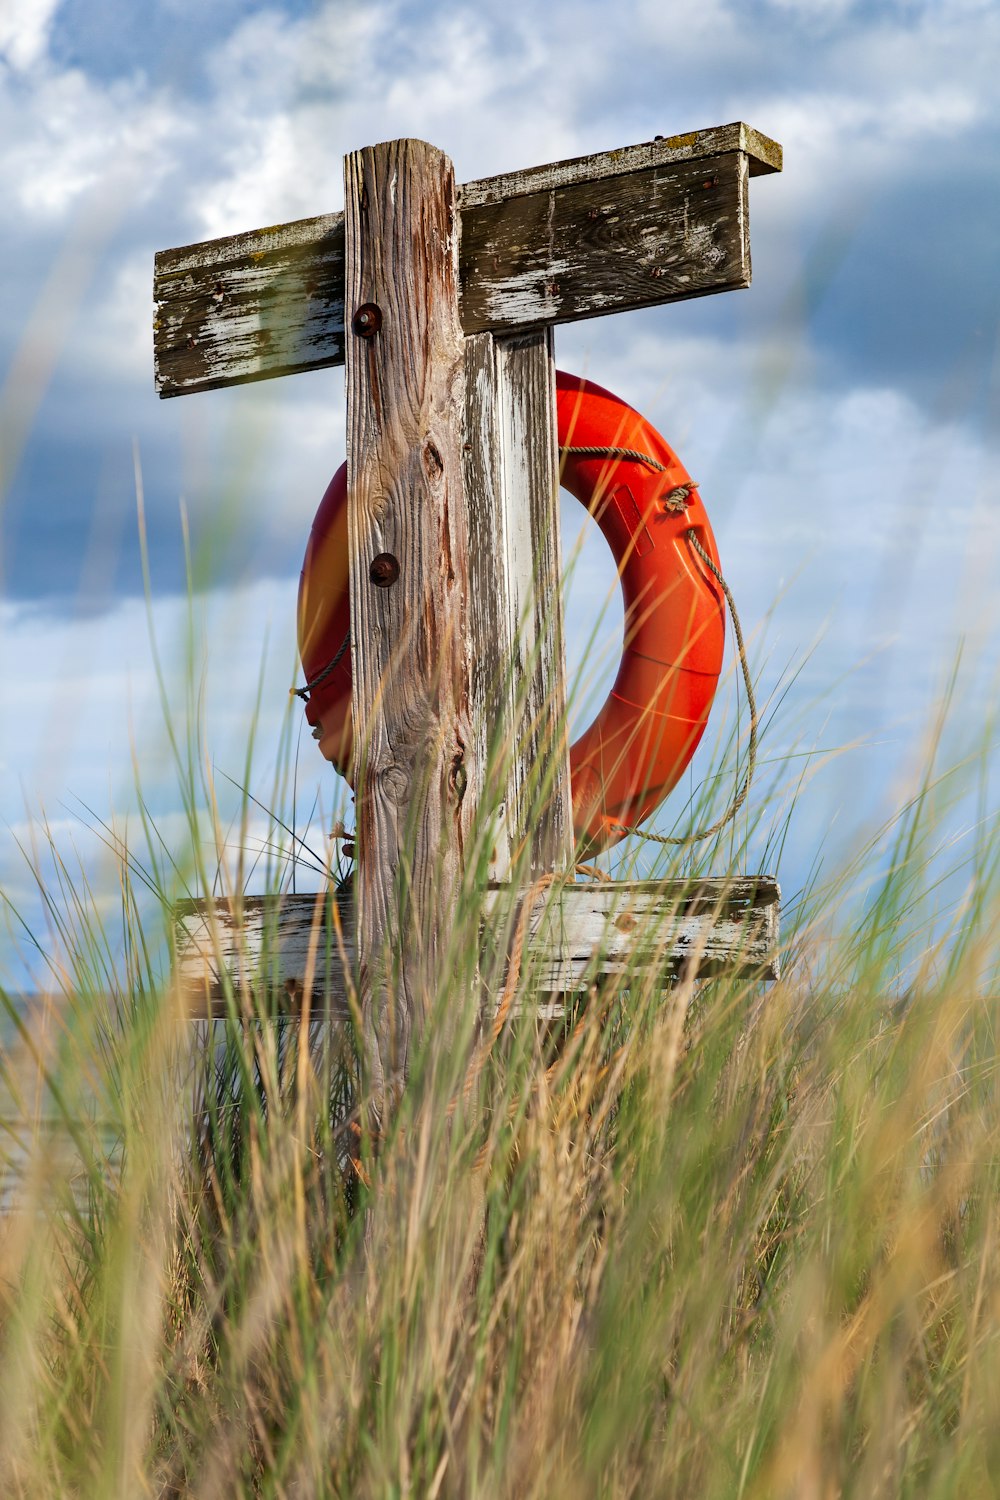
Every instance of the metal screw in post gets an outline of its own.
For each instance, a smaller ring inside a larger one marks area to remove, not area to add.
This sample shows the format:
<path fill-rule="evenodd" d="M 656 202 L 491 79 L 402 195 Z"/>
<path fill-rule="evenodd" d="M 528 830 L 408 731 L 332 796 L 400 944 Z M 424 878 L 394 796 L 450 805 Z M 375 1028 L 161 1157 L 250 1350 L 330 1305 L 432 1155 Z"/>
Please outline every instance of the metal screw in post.
<path fill-rule="evenodd" d="M 361 304 L 353 315 L 352 326 L 354 333 L 360 337 L 368 339 L 373 337 L 380 329 L 382 325 L 382 316 L 381 309 L 374 303 Z"/>
<path fill-rule="evenodd" d="M 397 558 L 390 553 L 383 553 L 376 556 L 372 561 L 369 568 L 369 576 L 372 583 L 378 588 L 388 588 L 396 582 L 400 573 L 400 565 Z"/>

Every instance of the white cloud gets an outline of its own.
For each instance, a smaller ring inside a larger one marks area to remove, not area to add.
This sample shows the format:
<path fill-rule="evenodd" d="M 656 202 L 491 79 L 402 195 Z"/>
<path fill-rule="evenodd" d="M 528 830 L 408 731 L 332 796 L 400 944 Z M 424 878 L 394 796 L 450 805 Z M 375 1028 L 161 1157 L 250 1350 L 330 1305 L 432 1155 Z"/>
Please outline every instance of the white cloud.
<path fill-rule="evenodd" d="M 166 97 L 151 91 L 142 77 L 102 87 L 75 68 L 63 71 L 48 70 L 27 96 L 0 90 L 0 119 L 6 144 L 0 156 L 0 183 L 7 198 L 33 221 L 50 225 L 64 222 L 71 209 L 95 190 L 103 192 L 102 209 L 131 215 L 157 191 L 164 175 L 190 145 L 191 129 L 183 111 L 171 106 Z"/>
<path fill-rule="evenodd" d="M 30 70 L 44 57 L 54 16 L 61 0 L 5 0 L 4 8 L 0 14 L 0 57 L 13 68 L 21 72 Z"/>
<path fill-rule="evenodd" d="M 501 30 L 507 47 L 517 50 L 513 67 L 498 55 L 496 18 L 462 12 L 444 12 L 433 20 L 434 48 L 416 44 L 412 33 L 394 27 L 394 7 L 375 5 L 360 9 L 327 4 L 309 17 L 295 20 L 269 13 L 246 20 L 212 58 L 209 72 L 215 86 L 211 150 L 203 173 L 191 182 L 187 208 L 209 237 L 264 223 L 329 211 L 343 202 L 342 157 L 350 149 L 399 135 L 429 139 L 453 155 L 460 179 L 572 153 L 581 148 L 572 128 L 572 101 L 584 74 L 597 66 L 575 36 L 563 40 L 567 73 L 560 87 L 552 87 L 551 55 L 535 27 L 517 27 L 511 19 Z M 579 67 L 569 60 L 574 48 L 580 51 Z"/>

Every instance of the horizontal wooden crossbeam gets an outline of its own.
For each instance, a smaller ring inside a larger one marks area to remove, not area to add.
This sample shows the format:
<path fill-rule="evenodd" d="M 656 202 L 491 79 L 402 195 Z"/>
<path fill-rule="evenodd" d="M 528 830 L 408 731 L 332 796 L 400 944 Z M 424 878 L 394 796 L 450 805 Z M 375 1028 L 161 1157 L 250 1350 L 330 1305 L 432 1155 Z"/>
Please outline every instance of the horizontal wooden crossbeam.
<path fill-rule="evenodd" d="M 537 895 L 528 923 L 521 970 L 530 970 L 530 987 L 541 996 L 560 997 L 577 993 L 594 981 L 629 974 L 669 978 L 686 970 L 702 978 L 721 972 L 765 979 L 778 978 L 779 886 L 772 876 L 748 878 L 661 882 L 611 882 L 569 886 Z M 236 995 L 238 1008 L 250 995 L 276 1015 L 297 1015 L 308 990 L 313 1014 L 346 1018 L 356 954 L 352 895 L 327 896 L 245 897 L 236 910 L 226 901 L 182 903 L 177 910 L 178 962 L 175 973 L 193 1018 L 228 1015 L 227 992 Z M 508 888 L 493 888 L 486 897 L 484 924 L 494 915 L 510 924 L 511 893 Z M 557 1015 L 564 1003 L 558 998 L 544 1013 Z"/>
<path fill-rule="evenodd" d="M 470 183 L 459 190 L 461 319 L 465 334 L 539 327 L 748 286 L 751 276 L 747 177 L 782 170 L 782 147 L 739 122 Z M 329 214 L 157 253 L 154 277 L 154 347 L 157 389 L 162 398 L 340 364 L 344 358 L 344 215 Z"/>

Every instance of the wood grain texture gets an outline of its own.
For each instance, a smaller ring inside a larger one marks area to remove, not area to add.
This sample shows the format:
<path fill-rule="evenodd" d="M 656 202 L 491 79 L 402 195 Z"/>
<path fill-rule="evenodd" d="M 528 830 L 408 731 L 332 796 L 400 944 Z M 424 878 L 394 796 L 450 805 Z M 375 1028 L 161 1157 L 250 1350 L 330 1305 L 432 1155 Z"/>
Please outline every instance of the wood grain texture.
<path fill-rule="evenodd" d="M 462 321 L 466 334 L 583 318 L 747 285 L 750 272 L 746 232 L 746 175 L 781 169 L 781 148 L 740 122 L 470 183 L 460 190 Z M 344 222 L 340 213 L 160 252 L 155 259 L 154 355 L 159 395 L 172 396 L 337 364 L 344 360 Z"/>
<path fill-rule="evenodd" d="M 569 865 L 573 850 L 566 716 L 565 650 L 563 645 L 554 354 L 551 329 L 499 339 L 486 332 L 466 338 L 465 486 L 469 510 L 469 617 L 479 758 L 494 780 L 483 799 L 498 812 L 490 864 L 491 879 L 507 878 L 512 864 L 531 876 Z"/>
<path fill-rule="evenodd" d="M 593 981 L 631 971 L 672 977 L 687 968 L 702 978 L 719 973 L 770 980 L 779 977 L 780 888 L 771 876 L 731 880 L 704 880 L 694 889 L 690 882 L 625 882 L 571 886 L 538 896 L 531 916 L 525 966 L 540 994 L 573 996 Z M 181 903 L 177 915 L 178 961 L 175 977 L 193 1018 L 230 1014 L 227 992 L 234 998 L 236 1013 L 251 1013 L 254 1005 L 274 1015 L 298 1015 L 308 993 L 312 1018 L 345 1019 L 349 1012 L 348 996 L 356 969 L 352 895 L 343 894 L 318 903 L 314 895 L 289 895 L 277 900 L 245 897 L 237 911 L 226 901 Z M 484 929 L 499 909 L 504 922 L 511 903 L 509 888 L 495 887 L 486 895 Z"/>
<path fill-rule="evenodd" d="M 750 275 L 746 206 L 748 165 L 742 153 L 730 153 L 705 161 L 683 162 L 589 182 L 576 183 L 503 200 L 464 214 L 461 252 L 462 318 L 465 330 L 521 328 L 587 318 L 748 286 Z"/>
<path fill-rule="evenodd" d="M 458 315 L 457 232 L 454 173 L 449 158 L 421 141 L 402 140 L 355 152 L 345 160 L 345 280 L 348 314 L 367 303 L 381 309 L 381 328 L 371 339 L 352 334 L 347 345 L 348 507 L 352 635 L 353 711 L 357 773 L 359 987 L 375 1097 L 391 1105 L 406 1079 L 411 1042 L 440 983 L 481 773 L 471 750 L 471 688 L 466 606 L 468 588 L 466 515 L 463 483 L 464 347 Z M 375 587 L 368 569 L 380 553 L 398 560 L 399 578 L 389 587 Z"/>
<path fill-rule="evenodd" d="M 157 388 L 161 396 L 217 388 L 344 363 L 344 217 L 340 212 L 157 253 L 154 274 L 154 357 Z"/>
<path fill-rule="evenodd" d="M 460 190 L 459 198 L 461 210 L 561 187 L 655 169 L 741 151 L 748 157 L 750 176 L 782 171 L 782 146 L 741 121 L 735 123 L 655 140 L 601 153 L 562 160 L 465 184 Z"/>

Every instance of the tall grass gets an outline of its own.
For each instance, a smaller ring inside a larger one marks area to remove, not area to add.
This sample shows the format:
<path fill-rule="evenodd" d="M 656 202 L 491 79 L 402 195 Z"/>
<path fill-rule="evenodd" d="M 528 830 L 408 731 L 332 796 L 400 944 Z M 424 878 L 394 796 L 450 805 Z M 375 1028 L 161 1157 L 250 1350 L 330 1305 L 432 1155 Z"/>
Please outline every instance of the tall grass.
<path fill-rule="evenodd" d="M 6 1145 L 5 1213 L 0 1221 L 0 1492 L 5 1496 L 774 1496 L 991 1495 L 1000 1466 L 1000 1233 L 996 946 L 1000 900 L 995 844 L 975 840 L 959 905 L 948 917 L 935 905 L 947 798 L 962 781 L 936 772 L 936 746 L 901 815 L 834 878 L 807 891 L 786 924 L 784 977 L 776 983 L 670 981 L 639 967 L 580 996 L 561 1021 L 542 1020 L 530 946 L 517 970 L 516 1003 L 499 1038 L 479 1022 L 474 983 L 500 988 L 507 943 L 479 944 L 481 872 L 471 871 L 459 899 L 447 974 L 433 993 L 407 1091 L 382 1140 L 368 1136 L 363 1060 L 355 1027 L 264 1019 L 265 984 L 232 992 L 232 1017 L 209 1031 L 189 1019 L 171 974 L 174 899 L 180 892 L 210 894 L 229 841 L 195 737 L 176 739 L 191 847 L 166 853 L 150 820 L 142 852 L 109 830 L 121 893 L 116 920 L 43 835 L 35 855 L 57 954 L 45 1024 L 4 998 L 12 1039 L 3 1059 L 8 1117 L 29 1122 Z M 282 884 L 288 776 L 287 761 L 276 782 L 272 885 Z M 746 860 L 745 835 L 699 857 L 718 875 Z M 676 875 L 679 856 L 662 854 L 651 875 Z M 206 825 L 220 847 L 218 866 L 203 857 Z"/>

